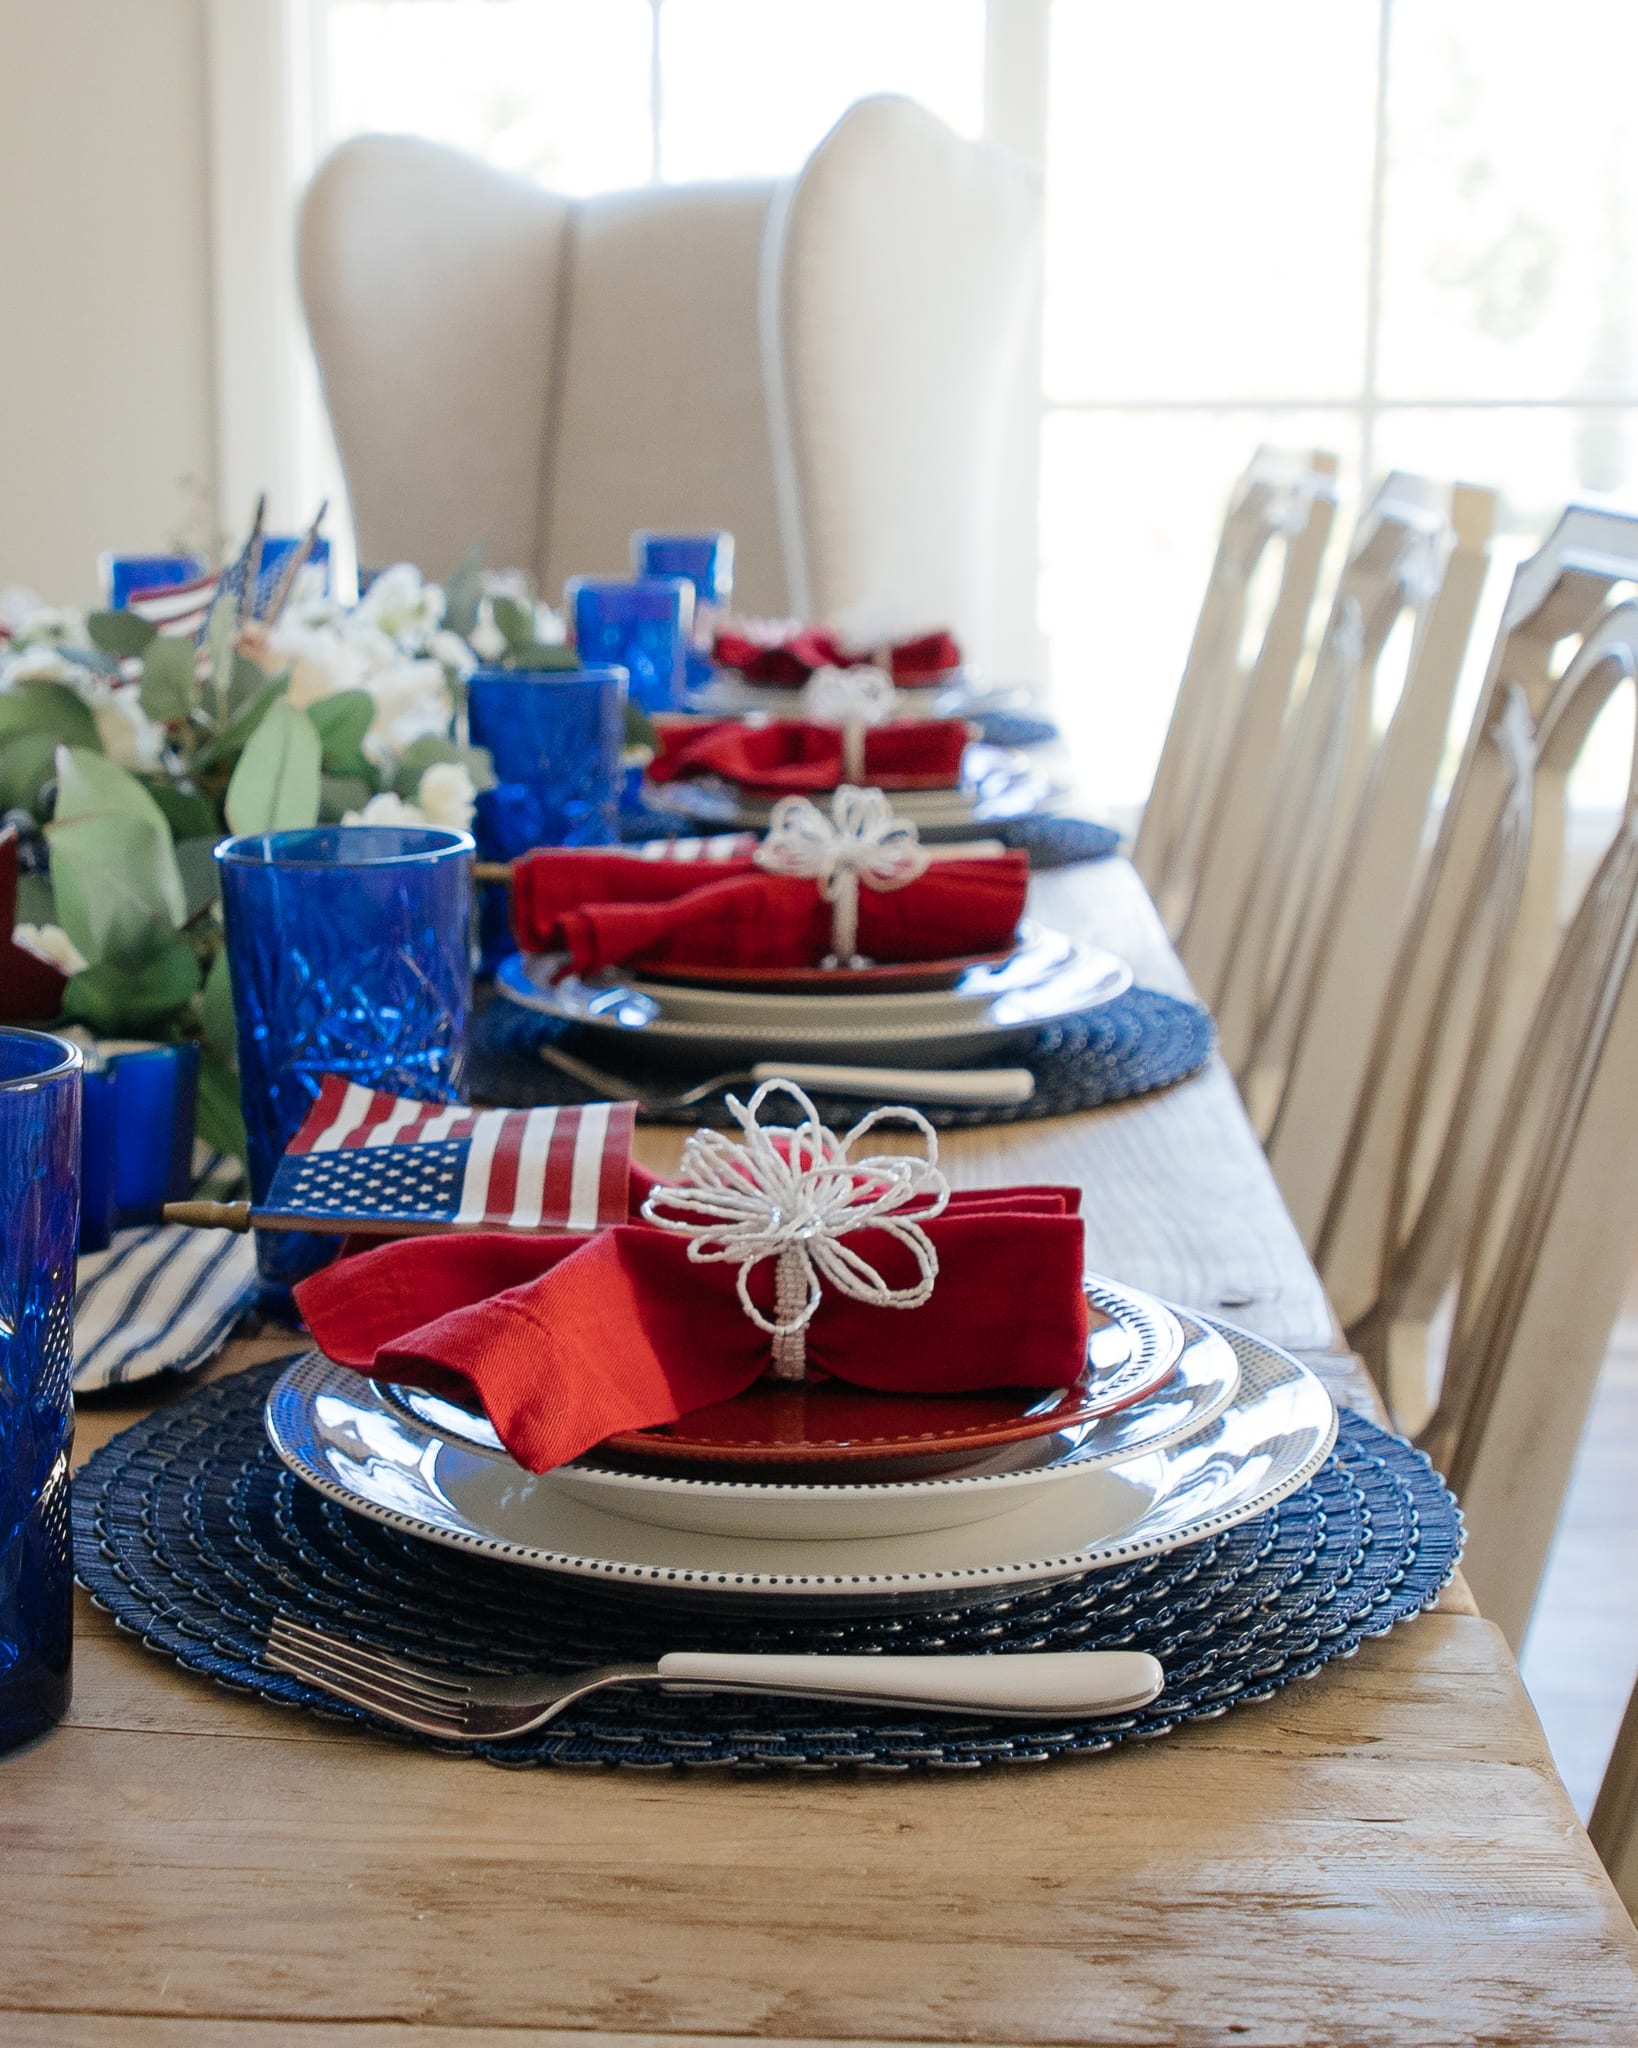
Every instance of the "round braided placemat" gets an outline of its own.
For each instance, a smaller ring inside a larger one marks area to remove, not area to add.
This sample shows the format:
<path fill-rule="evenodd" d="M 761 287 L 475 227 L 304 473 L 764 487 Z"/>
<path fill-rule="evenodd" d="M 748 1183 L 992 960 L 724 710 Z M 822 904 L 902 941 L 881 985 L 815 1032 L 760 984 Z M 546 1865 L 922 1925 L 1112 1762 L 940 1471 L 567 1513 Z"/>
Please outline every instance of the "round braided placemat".
<path fill-rule="evenodd" d="M 1030 1066 L 1036 1076 L 1036 1092 L 1026 1103 L 979 1107 L 920 1104 L 929 1121 L 941 1128 L 981 1126 L 1069 1114 L 1118 1102 L 1174 1084 L 1197 1071 L 1209 1058 L 1216 1042 L 1209 1012 L 1198 1005 L 1148 989 L 1134 988 L 1110 1002 L 1043 1028 L 1032 1045 L 1002 1048 L 993 1063 Z M 467 1086 L 472 1099 L 518 1107 L 597 1100 L 595 1092 L 540 1060 L 537 1047 L 567 1034 L 569 1027 L 497 995 L 473 1018 L 469 1028 Z M 649 1120 L 733 1128 L 722 1090 L 698 1104 L 679 1109 L 647 1108 Z M 863 1111 L 860 1099 L 809 1091 L 825 1122 L 846 1127 Z M 647 1082 L 661 1093 L 688 1085 L 675 1069 L 648 1072 L 622 1056 L 619 1072 L 638 1090 Z M 593 1064 L 602 1064 L 602 1051 L 576 1047 Z"/>
<path fill-rule="evenodd" d="M 621 1595 L 425 1543 L 340 1508 L 306 1488 L 277 1461 L 262 1432 L 262 1403 L 282 1360 L 197 1389 L 112 1439 L 76 1477 L 73 1502 L 79 1579 L 122 1626 L 190 1671 L 279 1704 L 378 1726 L 370 1717 L 260 1663 L 261 1644 L 279 1610 L 449 1668 L 492 1671 L 567 1670 L 683 1649 L 834 1650 L 915 1653 L 1127 1648 L 1150 1650 L 1166 1666 L 1167 1689 L 1155 1705 L 1120 1719 L 1046 1724 L 906 1715 L 892 1710 L 631 1689 L 596 1695 L 536 1735 L 474 1752 L 499 1765 L 964 1768 L 1100 1751 L 1267 1697 L 1429 1606 L 1456 1566 L 1461 1534 L 1456 1504 L 1419 1452 L 1356 1415 L 1344 1414 L 1336 1452 L 1315 1482 L 1252 1522 L 1183 1551 L 978 1606 L 857 1618 L 798 1617 L 773 1609 L 727 1614 Z"/>

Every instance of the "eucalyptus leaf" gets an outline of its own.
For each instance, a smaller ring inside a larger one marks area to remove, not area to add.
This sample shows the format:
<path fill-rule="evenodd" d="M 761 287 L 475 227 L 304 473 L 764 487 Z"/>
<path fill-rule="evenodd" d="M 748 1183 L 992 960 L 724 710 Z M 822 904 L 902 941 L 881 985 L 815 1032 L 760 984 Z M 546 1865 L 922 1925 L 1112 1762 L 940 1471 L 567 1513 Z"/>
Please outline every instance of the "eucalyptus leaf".
<path fill-rule="evenodd" d="M 213 828 L 206 835 L 178 839 L 173 850 L 183 882 L 186 899 L 187 920 L 189 924 L 219 898 L 219 872 L 214 856 L 214 847 L 219 841 L 219 835 Z"/>
<path fill-rule="evenodd" d="M 307 706 L 307 715 L 320 735 L 324 767 L 333 774 L 355 776 L 366 772 L 368 764 L 362 750 L 362 742 L 375 716 L 376 702 L 369 692 L 361 690 L 342 691 Z"/>
<path fill-rule="evenodd" d="M 558 672 L 577 670 L 580 664 L 577 652 L 568 646 L 540 642 L 532 639 L 509 646 L 502 665 L 509 670 Z"/>
<path fill-rule="evenodd" d="M 476 624 L 483 592 L 482 568 L 486 553 L 485 543 L 479 542 L 473 545 L 444 585 L 445 599 L 444 626 L 464 639 L 469 639 Z"/>
<path fill-rule="evenodd" d="M 40 925 L 58 922 L 49 875 L 44 873 L 20 873 L 17 879 L 14 913 L 14 922 Z"/>
<path fill-rule="evenodd" d="M 145 785 L 165 818 L 173 840 L 180 847 L 184 841 L 201 838 L 212 844 L 220 835 L 220 822 L 217 810 L 211 799 L 198 789 L 148 778 Z"/>
<path fill-rule="evenodd" d="M 228 823 L 234 833 L 259 833 L 315 825 L 319 811 L 322 746 L 317 729 L 305 712 L 279 700 L 269 707 L 242 752 L 226 791 L 225 810 Z"/>
<path fill-rule="evenodd" d="M 101 752 L 95 720 L 89 707 L 73 689 L 59 682 L 41 679 L 14 683 L 0 693 L 0 747 L 23 735 L 48 734 L 55 742 Z"/>
<path fill-rule="evenodd" d="M 507 642 L 509 654 L 520 648 L 530 646 L 535 642 L 535 619 L 533 607 L 507 596 L 497 595 L 491 599 L 491 611 L 496 626 Z"/>
<path fill-rule="evenodd" d="M 235 597 L 224 595 L 218 597 L 212 606 L 206 630 L 206 643 L 213 675 L 219 693 L 226 693 L 238 632 L 238 607 Z"/>
<path fill-rule="evenodd" d="M 35 732 L 0 741 L 0 812 L 16 809 L 26 810 L 42 823 L 49 811 L 43 793 L 54 781 L 57 740 L 48 732 Z"/>
<path fill-rule="evenodd" d="M 379 790 L 375 779 L 361 776 L 335 776 L 326 774 L 321 777 L 320 792 L 320 821 L 328 823 L 339 823 L 349 811 L 360 811 Z"/>
<path fill-rule="evenodd" d="M 624 710 L 624 744 L 628 747 L 658 748 L 658 733 L 652 718 L 642 706 L 628 698 Z"/>
<path fill-rule="evenodd" d="M 246 1155 L 247 1145 L 241 1110 L 238 1080 L 231 1064 L 218 1048 L 207 1043 L 202 1052 L 196 1109 L 196 1132 L 214 1150 L 242 1160 Z"/>
<path fill-rule="evenodd" d="M 87 627 L 93 645 L 102 651 L 118 658 L 141 656 L 157 636 L 158 629 L 149 621 L 130 611 L 97 611 L 88 614 Z"/>
<path fill-rule="evenodd" d="M 194 647 L 191 641 L 176 638 L 156 637 L 143 657 L 140 698 L 143 709 L 152 720 L 162 724 L 184 720 L 192 714 L 199 696 Z"/>
<path fill-rule="evenodd" d="M 204 772 L 237 756 L 253 734 L 272 705 L 281 699 L 288 687 L 288 678 L 280 677 L 263 683 L 260 693 L 235 715 L 221 732 L 202 746 L 194 756 L 192 765 L 196 773 Z"/>
<path fill-rule="evenodd" d="M 138 963 L 118 965 L 108 962 L 93 966 L 69 980 L 64 999 L 65 1014 L 99 1032 L 112 1033 L 153 1026 L 183 1008 L 198 991 L 200 979 L 199 963 L 193 950 L 172 935 L 169 944 Z"/>
<path fill-rule="evenodd" d="M 90 964 L 135 965 L 169 946 L 175 927 L 184 922 L 187 901 L 166 827 L 128 816 L 104 812 L 53 824 L 48 828 L 54 891 L 59 921 Z"/>
<path fill-rule="evenodd" d="M 113 902 L 137 901 L 173 928 L 185 922 L 185 896 L 166 819 L 151 793 L 133 776 L 102 757 L 78 748 L 61 748 L 57 756 L 58 784 L 54 820 L 47 829 L 54 874 L 62 847 L 85 887 L 96 894 L 98 861 L 131 863 L 126 872 L 107 876 Z M 109 908 L 107 914 L 87 909 L 89 924 L 100 931 L 107 927 L 125 934 L 131 918 L 124 909 Z M 63 920 L 81 951 L 94 963 L 109 956 L 111 949 L 100 937 L 89 948 Z"/>
<path fill-rule="evenodd" d="M 394 791 L 407 800 L 413 800 L 421 777 L 427 767 L 444 762 L 460 763 L 466 767 L 476 791 L 482 792 L 497 786 L 492 758 L 487 749 L 470 747 L 452 741 L 430 736 L 415 741 L 399 758 L 393 784 Z"/>
<path fill-rule="evenodd" d="M 236 1030 L 228 955 L 225 948 L 217 954 L 205 976 L 200 1007 L 201 1033 L 207 1049 L 217 1052 L 231 1064 L 236 1048 Z"/>
<path fill-rule="evenodd" d="M 262 696 L 273 681 L 287 687 L 289 678 L 287 671 L 270 671 L 244 655 L 235 653 L 232 660 L 227 700 L 230 718 L 236 718 Z"/>

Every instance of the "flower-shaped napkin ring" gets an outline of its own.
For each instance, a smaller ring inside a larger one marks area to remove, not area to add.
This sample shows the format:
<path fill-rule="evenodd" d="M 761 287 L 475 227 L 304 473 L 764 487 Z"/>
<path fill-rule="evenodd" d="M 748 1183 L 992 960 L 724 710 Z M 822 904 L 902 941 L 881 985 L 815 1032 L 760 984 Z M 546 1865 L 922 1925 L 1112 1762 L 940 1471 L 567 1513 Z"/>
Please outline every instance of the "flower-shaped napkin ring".
<path fill-rule="evenodd" d="M 746 1105 L 729 1095 L 726 1103 L 745 1137 L 742 1145 L 723 1132 L 699 1129 L 686 1142 L 678 1181 L 657 1187 L 642 1205 L 645 1220 L 687 1237 L 690 1261 L 736 1263 L 738 1297 L 747 1316 L 773 1339 L 773 1371 L 778 1378 L 800 1381 L 805 1371 L 805 1334 L 827 1284 L 856 1301 L 909 1310 L 930 1300 L 938 1272 L 937 1252 L 921 1225 L 945 1209 L 951 1189 L 937 1166 L 937 1135 L 922 1114 L 905 1106 L 879 1106 L 840 1137 L 825 1129 L 807 1093 L 789 1080 L 763 1082 Z M 845 1238 L 859 1230 L 880 1230 L 911 1253 L 918 1278 L 908 1286 L 894 1287 Z M 872 1128 L 893 1119 L 923 1134 L 925 1157 L 880 1155 L 852 1158 L 850 1149 Z M 752 1300 L 748 1282 L 756 1266 L 769 1257 L 777 1260 L 775 1313 L 769 1319 Z M 763 1129 L 757 1116 L 766 1098 L 775 1090 L 794 1098 L 801 1119 L 794 1127 Z"/>
<path fill-rule="evenodd" d="M 766 837 L 753 856 L 757 865 L 771 874 L 815 880 L 822 898 L 833 905 L 832 956 L 826 965 L 860 965 L 857 950 L 859 883 L 880 891 L 898 890 L 918 878 L 928 866 L 929 854 L 920 844 L 915 823 L 895 817 L 882 790 L 842 785 L 834 792 L 830 819 L 804 796 L 783 796 L 773 807 Z"/>
<path fill-rule="evenodd" d="M 851 667 L 821 666 L 812 673 L 802 691 L 802 708 L 815 723 L 838 726 L 842 736 L 844 780 L 854 783 L 862 782 L 865 774 L 865 737 L 867 729 L 891 722 L 897 697 L 893 680 L 886 669 L 868 664 Z"/>

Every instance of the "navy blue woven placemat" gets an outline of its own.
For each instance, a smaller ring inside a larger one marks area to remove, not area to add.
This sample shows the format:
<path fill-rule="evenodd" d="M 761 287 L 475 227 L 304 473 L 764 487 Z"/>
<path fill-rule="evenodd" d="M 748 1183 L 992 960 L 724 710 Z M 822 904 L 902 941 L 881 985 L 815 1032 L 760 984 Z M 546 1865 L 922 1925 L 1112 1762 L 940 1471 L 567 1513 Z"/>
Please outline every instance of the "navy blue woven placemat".
<path fill-rule="evenodd" d="M 1001 1063 L 1027 1065 L 1036 1073 L 1036 1092 L 1027 1103 L 980 1108 L 922 1105 L 923 1113 L 939 1128 L 971 1127 L 1068 1114 L 1107 1105 L 1171 1085 L 1196 1072 L 1210 1057 L 1216 1039 L 1209 1013 L 1201 1006 L 1148 989 L 1133 988 L 1111 1002 L 1043 1027 L 1032 1046 L 1008 1049 L 996 1056 Z M 472 1099 L 520 1107 L 591 1100 L 596 1094 L 539 1059 L 538 1045 L 565 1035 L 567 1026 L 494 995 L 474 1017 L 469 1028 L 467 1086 Z M 679 1110 L 645 1112 L 652 1120 L 733 1128 L 721 1091 L 697 1105 Z M 846 1126 L 861 1112 L 858 1099 L 812 1094 L 825 1122 Z M 650 1078 L 657 1089 L 685 1085 L 675 1070 L 655 1070 Z M 641 1087 L 643 1070 L 622 1059 L 621 1072 Z M 579 1046 L 584 1058 L 599 1064 L 600 1048 Z"/>
<path fill-rule="evenodd" d="M 920 1653 L 1115 1648 L 1147 1649 L 1166 1666 L 1166 1691 L 1153 1706 L 1117 1720 L 1031 1724 L 640 1689 L 598 1694 L 537 1735 L 474 1752 L 499 1765 L 963 1768 L 1095 1752 L 1267 1697 L 1431 1605 L 1459 1558 L 1460 1521 L 1454 1501 L 1418 1451 L 1359 1417 L 1344 1414 L 1335 1455 L 1312 1484 L 1257 1519 L 1188 1549 L 978 1606 L 850 1619 L 670 1606 L 443 1549 L 352 1514 L 307 1489 L 280 1465 L 263 1435 L 261 1406 L 281 1360 L 199 1389 L 136 1424 L 98 1451 L 74 1482 L 77 1575 L 99 1604 L 152 1649 L 229 1688 L 374 1727 L 370 1717 L 260 1663 L 261 1646 L 279 1610 L 454 1669 L 572 1669 L 692 1648 Z"/>
<path fill-rule="evenodd" d="M 1061 737 L 1060 728 L 1052 720 L 1017 712 L 999 710 L 974 714 L 971 721 L 978 728 L 980 740 L 984 743 L 1005 748 L 1022 748 L 1053 743 Z"/>
<path fill-rule="evenodd" d="M 984 834 L 1029 855 L 1032 869 L 1039 872 L 1112 856 L 1120 845 L 1120 834 L 1112 828 L 1090 820 L 1046 814 L 987 826 Z M 620 813 L 619 830 L 624 844 L 640 844 L 671 837 L 708 836 L 726 829 L 721 824 L 695 823 L 645 808 Z"/>

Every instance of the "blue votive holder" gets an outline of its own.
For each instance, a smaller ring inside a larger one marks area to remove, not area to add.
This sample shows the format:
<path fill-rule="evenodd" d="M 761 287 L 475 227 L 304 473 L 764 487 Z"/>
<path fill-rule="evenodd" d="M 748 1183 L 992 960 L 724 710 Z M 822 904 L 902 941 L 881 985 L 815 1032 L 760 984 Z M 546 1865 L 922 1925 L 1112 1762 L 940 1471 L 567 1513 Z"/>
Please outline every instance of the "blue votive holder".
<path fill-rule="evenodd" d="M 36 1735 L 62 1717 L 70 1699 L 72 1625 L 69 1466 L 72 1437 L 72 1313 L 78 1228 L 81 1054 L 75 1046 L 42 1033 L 0 1028 L 0 1750 Z"/>
<path fill-rule="evenodd" d="M 651 577 L 626 580 L 574 578 L 565 587 L 566 602 L 573 612 L 578 656 L 586 668 L 619 666 L 628 672 L 630 699 L 647 712 L 672 710 L 682 705 L 688 645 L 693 621 L 693 585 L 681 577 Z"/>
<path fill-rule="evenodd" d="M 682 578 L 693 584 L 697 607 L 725 608 L 730 602 L 733 582 L 734 536 L 726 530 L 685 534 L 637 530 L 630 536 L 631 562 L 634 575 L 643 578 Z"/>
<path fill-rule="evenodd" d="M 252 1201 L 263 1200 L 281 1154 L 307 1114 L 327 1073 L 412 1099 L 460 1100 L 469 991 L 473 839 L 465 833 L 426 826 L 329 826 L 228 839 L 216 847 L 231 976 Z M 333 1257 L 340 1240 L 324 1234 L 261 1232 L 256 1235 L 259 1270 L 269 1299 Z"/>
<path fill-rule="evenodd" d="M 496 787 L 478 795 L 474 825 L 479 851 L 487 860 L 510 861 L 536 847 L 602 845 L 616 842 L 628 676 L 622 667 L 573 671 L 477 670 L 467 681 L 468 732 L 473 744 L 489 749 L 497 778 Z M 479 891 L 482 968 L 488 974 L 511 952 L 509 891 L 488 883 Z"/>

